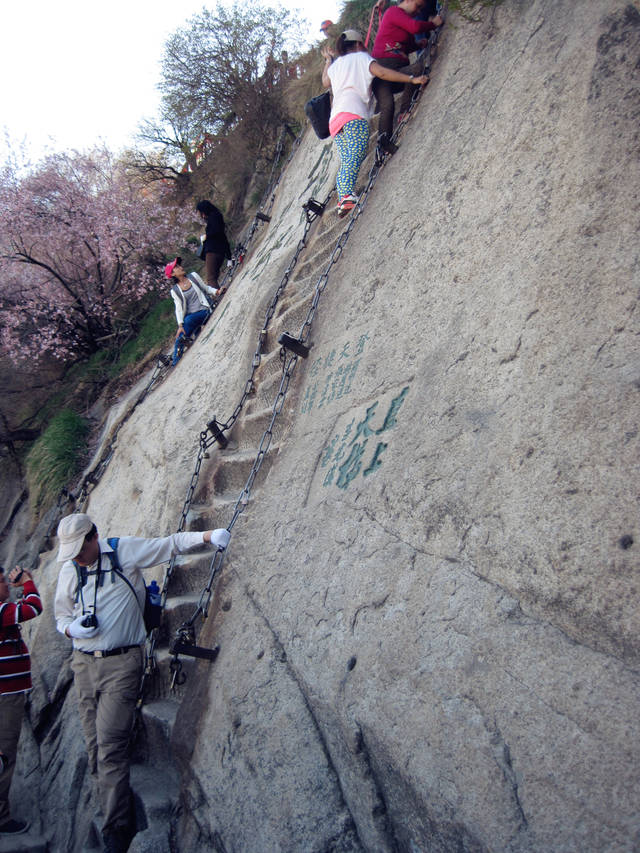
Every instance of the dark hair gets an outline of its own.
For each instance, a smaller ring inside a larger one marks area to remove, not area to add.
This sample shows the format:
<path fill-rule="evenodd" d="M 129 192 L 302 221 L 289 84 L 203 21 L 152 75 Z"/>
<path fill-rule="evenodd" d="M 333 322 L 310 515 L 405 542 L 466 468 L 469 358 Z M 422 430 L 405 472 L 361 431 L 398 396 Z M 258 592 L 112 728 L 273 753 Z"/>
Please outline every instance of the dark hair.
<path fill-rule="evenodd" d="M 336 39 L 335 50 L 339 56 L 343 56 L 353 51 L 359 42 L 357 41 L 348 41 L 345 37 L 345 33 L 343 33 Z"/>
<path fill-rule="evenodd" d="M 89 542 L 96 534 L 97 536 L 97 528 L 94 522 L 89 532 L 85 535 L 84 540 L 85 542 Z"/>
<path fill-rule="evenodd" d="M 170 281 L 174 284 L 178 284 L 179 280 L 178 278 L 175 274 L 171 274 Z M 175 270 L 175 266 L 182 266 L 182 258 L 178 256 L 177 258 L 176 256 L 176 263 L 174 267 L 174 271 Z"/>
<path fill-rule="evenodd" d="M 214 205 L 208 200 L 201 200 L 196 206 L 196 210 L 204 215 L 208 216 L 215 211 Z"/>

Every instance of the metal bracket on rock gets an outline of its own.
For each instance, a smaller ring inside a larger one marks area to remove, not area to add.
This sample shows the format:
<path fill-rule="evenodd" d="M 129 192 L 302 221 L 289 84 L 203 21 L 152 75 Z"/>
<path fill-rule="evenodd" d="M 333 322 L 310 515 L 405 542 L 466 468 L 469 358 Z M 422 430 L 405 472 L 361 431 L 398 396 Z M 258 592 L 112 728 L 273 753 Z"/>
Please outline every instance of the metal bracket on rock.
<path fill-rule="evenodd" d="M 311 223 L 317 218 L 322 216 L 324 212 L 326 203 L 321 202 L 311 197 L 303 206 L 306 216 L 308 222 Z"/>
<path fill-rule="evenodd" d="M 310 351 L 311 345 L 307 346 L 303 344 L 301 340 L 285 332 L 278 339 L 278 341 L 285 350 L 289 350 L 301 357 L 306 359 L 308 356 Z"/>
<path fill-rule="evenodd" d="M 215 661 L 221 648 L 217 645 L 212 649 L 191 644 L 183 643 L 177 640 L 171 645 L 170 650 L 173 655 L 177 655 L 181 654 L 211 661 Z"/>
<path fill-rule="evenodd" d="M 186 682 L 187 676 L 182 671 L 183 666 L 178 656 L 180 654 L 211 661 L 215 661 L 220 651 L 218 644 L 211 649 L 204 647 L 195 644 L 195 630 L 192 624 L 185 623 L 177 630 L 175 639 L 171 643 L 169 651 L 173 658 L 170 664 L 170 669 L 173 674 L 171 684 L 171 690 L 174 691 L 176 686 L 181 686 Z"/>
<path fill-rule="evenodd" d="M 217 421 L 214 416 L 212 421 L 207 425 L 208 429 L 211 433 L 214 439 L 223 450 L 228 446 L 228 439 L 224 435 Z"/>

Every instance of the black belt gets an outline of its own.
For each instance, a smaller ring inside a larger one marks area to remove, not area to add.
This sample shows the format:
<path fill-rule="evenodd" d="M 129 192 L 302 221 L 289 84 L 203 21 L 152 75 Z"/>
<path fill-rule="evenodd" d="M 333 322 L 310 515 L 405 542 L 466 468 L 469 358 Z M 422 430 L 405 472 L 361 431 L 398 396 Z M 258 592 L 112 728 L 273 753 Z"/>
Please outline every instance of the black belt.
<path fill-rule="evenodd" d="M 130 645 L 103 651 L 99 650 L 91 651 L 80 650 L 83 654 L 92 656 L 98 658 L 103 658 L 126 653 L 131 649 L 139 648 L 139 645 Z"/>

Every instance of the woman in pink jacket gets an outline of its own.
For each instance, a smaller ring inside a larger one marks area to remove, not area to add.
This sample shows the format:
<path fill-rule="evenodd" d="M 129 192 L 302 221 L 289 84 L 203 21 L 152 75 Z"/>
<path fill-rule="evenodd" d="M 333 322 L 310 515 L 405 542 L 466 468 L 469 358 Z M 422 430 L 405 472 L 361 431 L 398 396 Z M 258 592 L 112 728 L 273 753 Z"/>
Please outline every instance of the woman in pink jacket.
<path fill-rule="evenodd" d="M 420 11 L 424 0 L 400 0 L 397 6 L 390 7 L 384 14 L 372 50 L 372 55 L 379 64 L 387 68 L 400 70 L 407 74 L 419 74 L 423 68 L 423 62 L 410 63 L 408 54 L 416 49 L 416 38 L 442 25 L 443 19 L 438 15 L 428 21 L 416 20 L 413 16 Z M 394 94 L 401 89 L 384 80 L 375 81 L 373 89 L 380 109 L 379 128 L 380 142 L 384 148 L 392 133 L 394 114 Z M 401 114 L 407 111 L 411 100 L 412 90 L 410 86 L 405 86 L 400 108 Z"/>

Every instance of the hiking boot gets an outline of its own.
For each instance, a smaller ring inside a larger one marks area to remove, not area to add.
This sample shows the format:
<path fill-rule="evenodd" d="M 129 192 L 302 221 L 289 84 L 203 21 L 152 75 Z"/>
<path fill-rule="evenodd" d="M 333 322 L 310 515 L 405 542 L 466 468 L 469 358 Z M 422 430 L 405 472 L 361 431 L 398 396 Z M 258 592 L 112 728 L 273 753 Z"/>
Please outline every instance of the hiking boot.
<path fill-rule="evenodd" d="M 25 821 L 13 820 L 15 819 L 10 819 L 0 826 L 0 836 L 13 836 L 25 833 L 29 828 L 29 823 Z"/>
<path fill-rule="evenodd" d="M 378 147 L 387 154 L 392 155 L 396 153 L 399 147 L 393 143 L 389 137 L 388 133 L 381 133 L 378 138 Z"/>
<path fill-rule="evenodd" d="M 337 207 L 338 216 L 343 217 L 348 213 L 357 205 L 358 201 L 358 197 L 354 195 L 350 194 L 342 197 L 339 201 Z"/>

